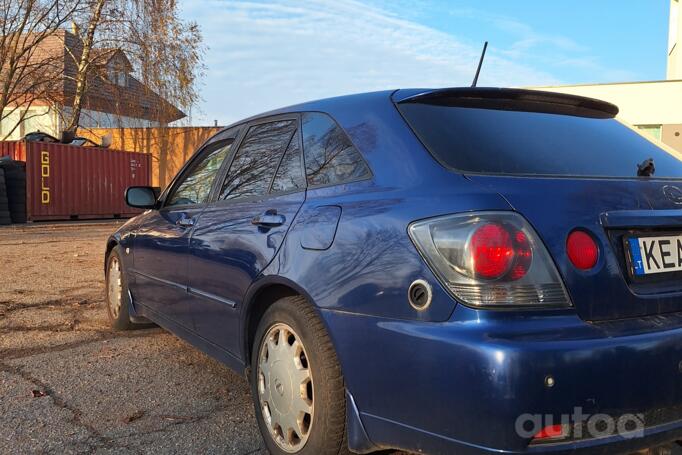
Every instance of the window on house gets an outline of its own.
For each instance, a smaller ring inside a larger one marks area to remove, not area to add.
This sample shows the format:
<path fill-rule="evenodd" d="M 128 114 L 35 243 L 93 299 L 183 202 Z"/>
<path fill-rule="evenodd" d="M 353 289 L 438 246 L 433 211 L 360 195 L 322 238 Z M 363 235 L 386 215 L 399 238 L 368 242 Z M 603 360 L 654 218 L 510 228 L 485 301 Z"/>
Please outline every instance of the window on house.
<path fill-rule="evenodd" d="M 636 125 L 636 128 L 643 134 L 647 136 L 655 139 L 659 141 L 661 140 L 661 135 L 662 125 Z"/>
<path fill-rule="evenodd" d="M 111 66 L 108 70 L 108 78 L 110 82 L 119 86 L 124 87 L 128 86 L 128 74 L 124 70 L 120 68 L 115 66 Z"/>

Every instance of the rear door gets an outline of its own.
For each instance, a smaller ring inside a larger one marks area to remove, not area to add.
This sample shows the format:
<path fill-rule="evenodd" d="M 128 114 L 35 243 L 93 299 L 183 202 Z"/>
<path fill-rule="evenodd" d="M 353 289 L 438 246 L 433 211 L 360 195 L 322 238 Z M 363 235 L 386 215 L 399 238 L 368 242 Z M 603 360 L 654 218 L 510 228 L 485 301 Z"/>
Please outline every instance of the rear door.
<path fill-rule="evenodd" d="M 675 270 L 679 259 L 675 236 L 682 235 L 682 164 L 676 151 L 659 147 L 614 119 L 592 113 L 567 115 L 551 112 L 552 106 L 544 107 L 539 111 L 517 110 L 514 99 L 501 108 L 474 108 L 476 100 L 464 107 L 455 99 L 435 102 L 399 104 L 400 111 L 428 149 L 441 164 L 502 195 L 514 209 L 523 215 L 541 236 L 563 277 L 575 308 L 582 318 L 595 321 L 643 316 L 682 311 L 682 273 Z M 568 258 L 566 244 L 568 235 L 575 229 L 586 231 L 596 240 L 599 250 L 598 264 L 591 270 L 582 271 L 573 266 Z M 643 238 L 664 240 L 653 245 L 648 239 L 645 243 L 661 265 L 664 255 L 671 271 L 643 275 L 634 269 L 630 244 Z M 655 172 L 643 172 L 648 159 L 653 159 Z"/>
<path fill-rule="evenodd" d="M 213 184 L 224 160 L 229 154 L 233 138 L 214 142 L 204 147 L 182 172 L 172 185 L 165 198 L 161 209 L 150 211 L 143 215 L 143 221 L 136 234 L 134 245 L 134 268 L 135 282 L 131 289 L 135 300 L 166 317 L 188 328 L 194 328 L 187 296 L 187 288 L 189 241 L 197 219 L 208 203 Z"/>
<path fill-rule="evenodd" d="M 246 291 L 258 275 L 274 258 L 288 229 L 305 199 L 305 183 L 299 123 L 299 117 L 288 115 L 251 123 L 229 166 L 214 202 L 205 210 L 196 226 L 191 242 L 189 291 L 194 309 L 198 335 L 238 355 L 237 332 L 239 325 L 238 311 Z"/>

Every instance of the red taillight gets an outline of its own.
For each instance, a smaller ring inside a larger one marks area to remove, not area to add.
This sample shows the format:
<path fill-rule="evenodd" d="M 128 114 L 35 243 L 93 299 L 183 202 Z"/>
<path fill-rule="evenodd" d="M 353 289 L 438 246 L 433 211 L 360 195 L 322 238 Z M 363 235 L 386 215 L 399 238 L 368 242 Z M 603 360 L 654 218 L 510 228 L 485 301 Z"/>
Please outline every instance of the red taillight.
<path fill-rule="evenodd" d="M 598 246 L 593 238 L 586 232 L 579 230 L 575 230 L 569 234 L 566 245 L 567 255 L 572 264 L 579 270 L 588 270 L 593 268 L 597 263 L 599 252 Z"/>
<path fill-rule="evenodd" d="M 489 223 L 481 226 L 473 233 L 471 240 L 471 248 L 473 259 L 474 270 L 477 276 L 487 279 L 492 279 L 499 278 L 508 272 L 514 257 L 514 251 L 511 236 L 503 226 L 493 223 Z"/>
<path fill-rule="evenodd" d="M 488 212 L 466 212 L 422 220 L 409 224 L 408 233 L 419 252 L 453 297 L 465 304 L 482 308 L 499 307 L 567 307 L 571 304 L 551 257 L 533 229 L 521 215 L 515 212 L 492 211 Z"/>
<path fill-rule="evenodd" d="M 518 280 L 526 274 L 532 262 L 532 252 L 529 241 L 524 232 L 519 230 L 509 229 L 502 225 L 494 223 L 487 223 L 476 229 L 471 238 L 471 251 L 475 273 L 477 277 L 487 279 L 496 279 L 508 275 L 509 280 Z"/>

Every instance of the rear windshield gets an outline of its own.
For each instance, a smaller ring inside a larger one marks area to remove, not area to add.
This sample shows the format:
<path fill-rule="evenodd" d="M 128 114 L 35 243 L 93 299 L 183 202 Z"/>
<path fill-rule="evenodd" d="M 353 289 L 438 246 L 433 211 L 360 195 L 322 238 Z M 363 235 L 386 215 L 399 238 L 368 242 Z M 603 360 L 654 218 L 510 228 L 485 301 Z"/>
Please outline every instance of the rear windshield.
<path fill-rule="evenodd" d="M 655 177 L 682 178 L 682 161 L 653 144 L 614 119 L 600 119 L 543 113 L 456 107 L 418 103 L 401 103 L 398 108 L 410 126 L 434 157 L 446 167 L 466 173 L 541 175 L 597 177 L 636 177 L 637 165 L 652 157 L 655 164 Z"/>

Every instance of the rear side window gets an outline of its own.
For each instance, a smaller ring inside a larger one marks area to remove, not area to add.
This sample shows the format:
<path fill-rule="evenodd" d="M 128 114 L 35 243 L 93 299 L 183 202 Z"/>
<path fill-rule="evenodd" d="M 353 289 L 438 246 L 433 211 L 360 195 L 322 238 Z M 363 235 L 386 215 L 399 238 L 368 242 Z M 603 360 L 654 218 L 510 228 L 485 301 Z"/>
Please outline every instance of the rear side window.
<path fill-rule="evenodd" d="M 267 194 L 282 154 L 292 138 L 296 130 L 296 120 L 286 120 L 256 125 L 250 128 L 234 158 L 220 192 L 220 200 L 226 200 L 246 198 Z"/>
<path fill-rule="evenodd" d="M 370 170 L 362 157 L 352 144 L 344 132 L 331 117 L 322 113 L 305 113 L 302 118 L 303 139 L 306 173 L 308 184 L 312 186 L 337 184 L 371 177 Z"/>
<path fill-rule="evenodd" d="M 305 188 L 305 181 L 302 168 L 302 153 L 299 144 L 299 135 L 295 134 L 292 138 L 280 164 L 272 184 L 271 193 L 287 192 Z"/>
<path fill-rule="evenodd" d="M 397 106 L 410 126 L 433 156 L 446 167 L 466 173 L 556 175 L 586 177 L 636 177 L 637 165 L 649 158 L 654 158 L 656 172 L 653 177 L 682 177 L 682 163 L 679 158 L 656 146 L 616 120 L 533 112 L 457 107 L 419 103 L 404 103 Z"/>

